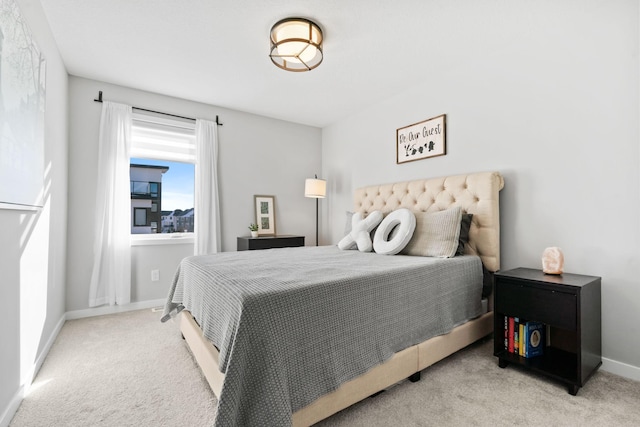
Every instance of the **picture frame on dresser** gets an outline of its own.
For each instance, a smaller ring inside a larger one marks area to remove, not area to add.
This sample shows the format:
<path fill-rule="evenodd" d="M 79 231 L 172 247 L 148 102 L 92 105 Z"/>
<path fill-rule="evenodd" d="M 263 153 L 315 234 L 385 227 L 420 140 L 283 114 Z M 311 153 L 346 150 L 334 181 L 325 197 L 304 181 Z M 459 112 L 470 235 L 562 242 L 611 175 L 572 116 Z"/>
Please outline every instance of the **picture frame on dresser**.
<path fill-rule="evenodd" d="M 255 221 L 258 226 L 258 236 L 276 236 L 275 197 L 272 195 L 254 195 L 254 200 L 256 221 Z"/>

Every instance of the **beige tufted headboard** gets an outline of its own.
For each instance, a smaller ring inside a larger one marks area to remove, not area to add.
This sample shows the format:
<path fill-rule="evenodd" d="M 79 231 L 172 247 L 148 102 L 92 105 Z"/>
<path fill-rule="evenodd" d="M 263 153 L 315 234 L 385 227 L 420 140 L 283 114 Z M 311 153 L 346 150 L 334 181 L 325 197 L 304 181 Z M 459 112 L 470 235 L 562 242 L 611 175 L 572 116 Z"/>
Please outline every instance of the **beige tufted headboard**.
<path fill-rule="evenodd" d="M 434 212 L 461 205 L 463 212 L 474 214 L 469 233 L 469 243 L 465 247 L 465 253 L 479 255 L 487 270 L 494 272 L 500 269 L 500 233 L 499 210 L 499 191 L 504 187 L 504 180 L 497 171 L 419 180 L 363 187 L 356 190 L 354 196 L 355 202 L 354 211 L 366 214 L 378 209 L 385 214 L 399 208 L 407 208 L 415 212 Z"/>

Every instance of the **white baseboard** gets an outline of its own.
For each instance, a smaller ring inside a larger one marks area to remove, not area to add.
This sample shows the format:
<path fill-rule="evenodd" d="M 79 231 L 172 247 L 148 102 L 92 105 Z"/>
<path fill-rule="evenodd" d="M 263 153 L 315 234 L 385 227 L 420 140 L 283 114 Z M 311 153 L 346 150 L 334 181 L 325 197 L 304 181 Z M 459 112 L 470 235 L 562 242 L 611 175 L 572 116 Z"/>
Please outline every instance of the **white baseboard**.
<path fill-rule="evenodd" d="M 0 427 L 7 427 L 11 421 L 19 407 L 23 399 L 27 394 L 30 387 L 37 374 L 64 324 L 66 315 L 64 313 L 59 320 L 37 358 L 30 371 L 25 377 L 24 383 L 20 387 L 12 399 L 0 418 Z"/>
<path fill-rule="evenodd" d="M 123 312 L 144 309 L 158 307 L 163 307 L 166 302 L 165 298 L 161 299 L 136 302 L 124 305 L 104 306 L 86 309 L 70 311 L 66 312 L 66 319 L 69 320 L 96 316 Z"/>
<path fill-rule="evenodd" d="M 23 395 L 28 394 L 29 389 L 33 381 L 34 380 L 56 339 L 66 320 L 66 314 L 63 314 L 59 320 L 40 353 L 37 357 L 35 362 L 31 368 L 31 371 L 26 375 L 24 384 L 22 386 L 24 389 Z"/>
<path fill-rule="evenodd" d="M 638 367 L 603 357 L 601 369 L 608 372 L 633 380 L 640 381 L 640 367 Z"/>
<path fill-rule="evenodd" d="M 0 416 L 0 427 L 8 427 L 10 423 L 18 409 L 22 401 L 24 394 L 24 388 L 25 387 L 21 386 L 16 393 L 5 410 Z"/>

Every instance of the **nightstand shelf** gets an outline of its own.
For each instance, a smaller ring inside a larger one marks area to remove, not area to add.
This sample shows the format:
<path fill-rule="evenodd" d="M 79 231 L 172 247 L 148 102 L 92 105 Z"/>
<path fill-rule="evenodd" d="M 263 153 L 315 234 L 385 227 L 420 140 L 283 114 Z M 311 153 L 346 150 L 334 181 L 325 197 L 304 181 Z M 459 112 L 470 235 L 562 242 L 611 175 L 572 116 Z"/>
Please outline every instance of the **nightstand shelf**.
<path fill-rule="evenodd" d="M 502 369 L 512 363 L 543 374 L 567 384 L 569 392 L 574 396 L 601 364 L 601 278 L 593 276 L 586 276 L 566 273 L 562 275 L 547 275 L 539 270 L 518 268 L 510 271 L 496 273 L 494 293 L 494 355 L 499 358 L 499 365 Z M 517 317 L 522 320 L 542 322 L 545 326 L 545 344 L 542 355 L 528 358 L 512 353 L 505 349 L 504 334 L 505 317 Z"/>
<path fill-rule="evenodd" d="M 503 351 L 496 355 L 500 358 L 500 362 L 506 362 L 521 365 L 533 371 L 539 372 L 560 381 L 568 383 L 575 383 L 578 381 L 577 374 L 577 358 L 576 354 L 552 347 L 547 347 L 544 354 L 540 356 L 528 358 L 509 353 L 508 351 Z"/>

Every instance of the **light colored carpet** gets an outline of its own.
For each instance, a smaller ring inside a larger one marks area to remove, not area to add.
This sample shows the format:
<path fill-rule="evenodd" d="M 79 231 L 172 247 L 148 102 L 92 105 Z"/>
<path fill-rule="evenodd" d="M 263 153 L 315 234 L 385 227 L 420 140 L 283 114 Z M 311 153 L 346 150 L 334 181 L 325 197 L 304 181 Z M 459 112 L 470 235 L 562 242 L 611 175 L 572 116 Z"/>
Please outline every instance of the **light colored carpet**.
<path fill-rule="evenodd" d="M 159 313 L 142 310 L 133 312 L 70 321 L 66 323 L 34 383 L 33 389 L 23 402 L 10 426 L 209 426 L 214 420 L 216 401 L 180 336 L 175 323 L 160 324 Z M 601 371 L 597 372 L 576 396 L 569 395 L 563 385 L 515 367 L 500 369 L 492 352 L 492 341 L 488 339 L 472 345 L 422 372 L 422 380 L 416 383 L 404 381 L 379 395 L 365 400 L 320 423 L 318 427 L 345 426 L 640 426 L 640 383 Z"/>
<path fill-rule="evenodd" d="M 160 322 L 161 313 L 147 309 L 117 314 L 67 321 L 61 331 L 34 382 L 32 389 L 22 403 L 10 425 L 11 427 L 60 426 L 204 426 L 214 424 L 216 400 L 204 378 L 196 368 L 193 360 L 180 335 L 177 324 Z"/>

